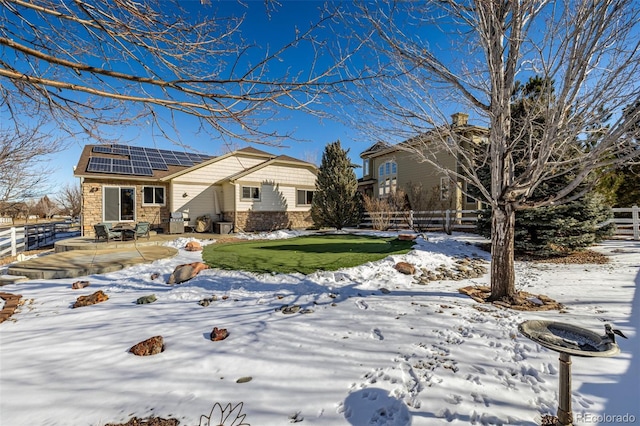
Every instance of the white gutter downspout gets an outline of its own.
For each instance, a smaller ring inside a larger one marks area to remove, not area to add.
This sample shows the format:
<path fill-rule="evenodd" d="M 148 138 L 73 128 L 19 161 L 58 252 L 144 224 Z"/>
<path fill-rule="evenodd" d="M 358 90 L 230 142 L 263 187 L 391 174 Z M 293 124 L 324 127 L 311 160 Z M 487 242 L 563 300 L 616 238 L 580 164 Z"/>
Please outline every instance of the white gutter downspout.
<path fill-rule="evenodd" d="M 235 183 L 233 185 L 234 189 L 234 193 L 233 202 L 234 203 L 233 208 L 234 215 L 233 216 L 233 227 L 232 229 L 234 233 L 238 233 L 237 226 L 237 205 L 238 189 L 238 185 L 239 184 Z"/>

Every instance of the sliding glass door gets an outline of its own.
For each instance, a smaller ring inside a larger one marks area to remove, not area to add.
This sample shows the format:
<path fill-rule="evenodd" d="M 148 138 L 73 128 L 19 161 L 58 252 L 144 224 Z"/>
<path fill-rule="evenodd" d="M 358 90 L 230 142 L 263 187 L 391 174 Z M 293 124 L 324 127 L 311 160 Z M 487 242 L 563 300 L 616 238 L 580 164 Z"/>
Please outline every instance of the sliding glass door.
<path fill-rule="evenodd" d="M 134 221 L 135 219 L 135 188 L 131 187 L 104 187 L 103 208 L 103 217 L 105 222 Z"/>

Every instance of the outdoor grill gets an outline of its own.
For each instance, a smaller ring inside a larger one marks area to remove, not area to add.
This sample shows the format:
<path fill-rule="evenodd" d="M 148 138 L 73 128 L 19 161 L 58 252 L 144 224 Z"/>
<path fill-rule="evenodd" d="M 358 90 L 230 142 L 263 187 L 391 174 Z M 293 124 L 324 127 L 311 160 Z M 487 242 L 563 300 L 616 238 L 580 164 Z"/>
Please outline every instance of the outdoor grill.
<path fill-rule="evenodd" d="M 185 226 L 189 226 L 189 220 L 188 213 L 184 212 L 172 212 L 169 221 L 168 232 L 171 234 L 179 234 L 184 233 Z"/>

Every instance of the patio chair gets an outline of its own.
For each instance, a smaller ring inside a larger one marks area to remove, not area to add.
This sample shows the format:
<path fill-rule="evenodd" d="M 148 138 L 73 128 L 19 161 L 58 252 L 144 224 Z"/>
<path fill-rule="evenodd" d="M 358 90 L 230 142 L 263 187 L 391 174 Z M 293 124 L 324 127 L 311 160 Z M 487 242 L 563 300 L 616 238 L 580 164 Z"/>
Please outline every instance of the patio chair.
<path fill-rule="evenodd" d="M 140 237 L 146 236 L 147 239 L 151 238 L 150 237 L 150 223 L 148 222 L 138 222 L 135 227 L 134 232 L 134 237 L 136 240 Z"/>
<path fill-rule="evenodd" d="M 104 223 L 94 224 L 95 238 L 98 242 L 100 238 L 104 238 L 108 242 L 112 239 L 121 239 L 121 233 L 116 231 L 111 231 L 110 226 Z"/>

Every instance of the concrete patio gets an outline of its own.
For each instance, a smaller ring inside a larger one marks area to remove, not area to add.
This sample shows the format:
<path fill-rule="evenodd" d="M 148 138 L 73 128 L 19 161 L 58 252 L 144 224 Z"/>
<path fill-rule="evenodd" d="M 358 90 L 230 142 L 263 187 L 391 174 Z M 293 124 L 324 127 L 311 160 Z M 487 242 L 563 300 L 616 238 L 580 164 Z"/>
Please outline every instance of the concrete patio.
<path fill-rule="evenodd" d="M 179 252 L 175 248 L 164 246 L 166 242 L 175 240 L 179 238 L 195 238 L 201 240 L 210 240 L 233 239 L 233 235 L 228 235 L 197 233 L 186 233 L 182 234 L 157 234 L 133 241 L 97 241 L 92 237 L 77 237 L 56 242 L 54 246 L 54 252 L 16 263 L 9 267 L 6 275 L 0 277 L 0 285 L 31 279 L 52 279 L 73 278 L 82 276 L 112 272 L 141 263 L 150 263 L 156 260 L 175 256 Z"/>

